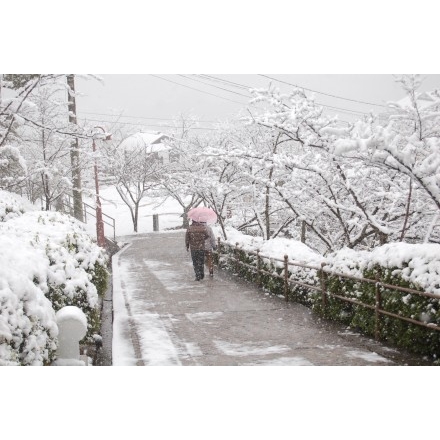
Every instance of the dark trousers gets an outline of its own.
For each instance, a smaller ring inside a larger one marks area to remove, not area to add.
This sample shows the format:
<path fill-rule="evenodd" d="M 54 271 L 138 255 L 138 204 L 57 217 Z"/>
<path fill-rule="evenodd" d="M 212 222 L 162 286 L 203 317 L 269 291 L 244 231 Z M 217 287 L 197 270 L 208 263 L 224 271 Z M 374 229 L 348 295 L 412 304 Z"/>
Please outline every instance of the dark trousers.
<path fill-rule="evenodd" d="M 197 279 L 201 279 L 204 278 L 204 255 L 205 251 L 203 250 L 191 250 L 191 255 L 194 269 L 195 273 Z"/>

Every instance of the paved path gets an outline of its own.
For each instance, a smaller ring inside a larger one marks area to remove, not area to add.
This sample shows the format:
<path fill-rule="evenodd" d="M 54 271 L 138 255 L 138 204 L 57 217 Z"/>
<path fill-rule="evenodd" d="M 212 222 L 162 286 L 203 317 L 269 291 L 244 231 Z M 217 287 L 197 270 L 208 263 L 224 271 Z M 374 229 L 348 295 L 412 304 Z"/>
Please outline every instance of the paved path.
<path fill-rule="evenodd" d="M 206 278 L 200 282 L 195 281 L 190 257 L 185 248 L 183 230 L 148 234 L 124 238 L 129 244 L 113 257 L 113 298 L 114 306 L 113 347 L 113 365 L 192 365 L 215 366 L 264 365 L 327 365 L 336 366 L 377 365 L 425 365 L 422 359 L 405 354 L 347 330 L 344 326 L 322 321 L 307 308 L 296 303 L 286 303 L 283 299 L 266 293 L 252 284 L 246 282 L 216 268 L 213 279 Z"/>

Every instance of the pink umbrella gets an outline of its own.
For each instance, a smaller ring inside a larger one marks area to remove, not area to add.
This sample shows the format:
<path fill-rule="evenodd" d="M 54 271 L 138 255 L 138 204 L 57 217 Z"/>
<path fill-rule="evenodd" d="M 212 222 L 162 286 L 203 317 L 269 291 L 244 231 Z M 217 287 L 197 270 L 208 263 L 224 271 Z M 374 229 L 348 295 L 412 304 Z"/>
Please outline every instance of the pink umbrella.
<path fill-rule="evenodd" d="M 205 207 L 195 207 L 197 208 L 193 208 L 188 212 L 187 216 L 192 220 L 198 222 L 200 222 L 212 224 L 216 223 L 217 219 L 217 215 L 216 214 L 211 208 Z"/>

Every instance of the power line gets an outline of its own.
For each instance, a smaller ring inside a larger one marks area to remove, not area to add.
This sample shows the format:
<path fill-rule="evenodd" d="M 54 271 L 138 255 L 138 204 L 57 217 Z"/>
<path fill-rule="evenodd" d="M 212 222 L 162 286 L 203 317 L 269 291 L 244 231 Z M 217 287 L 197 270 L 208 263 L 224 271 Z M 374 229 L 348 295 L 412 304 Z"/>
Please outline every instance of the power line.
<path fill-rule="evenodd" d="M 237 102 L 221 96 L 214 94 L 192 87 L 167 79 L 161 77 L 150 73 L 150 76 L 156 77 L 165 81 L 207 94 L 239 104 L 243 105 L 246 103 Z M 92 121 L 109 123 L 113 124 L 118 123 L 118 124 L 151 127 L 155 127 L 176 128 L 175 126 L 159 125 L 149 124 L 151 125 L 116 121 L 88 119 Z M 114 117 L 129 117 L 142 119 L 161 120 L 180 122 L 179 120 L 168 118 L 159 118 L 135 116 L 112 115 L 103 113 L 81 112 L 85 114 L 100 115 Z M 317 104 L 327 108 L 339 110 L 339 111 L 356 116 L 362 115 L 366 115 L 367 113 L 355 111 L 347 109 L 317 103 Z M 249 89 L 255 88 L 256 87 L 251 87 L 225 80 L 228 83 Z M 190 121 L 191 122 L 203 122 L 214 123 L 219 121 L 200 120 Z M 194 129 L 215 130 L 214 128 L 200 127 L 193 127 Z M 208 75 L 203 75 L 211 79 L 224 81 L 216 77 Z M 224 90 L 234 93 L 233 91 L 222 88 Z M 341 120 L 341 122 L 350 123 L 346 121 Z M 210 85 L 201 81 L 203 84 Z M 187 76 L 181 75 L 181 76 L 185 77 Z M 245 95 L 241 95 L 246 97 Z"/>
<path fill-rule="evenodd" d="M 197 76 L 205 77 L 208 79 L 223 83 L 225 83 L 229 85 L 232 85 L 238 88 L 248 90 L 254 87 L 251 87 L 244 85 L 231 81 L 224 79 L 219 78 L 217 77 L 204 74 L 199 75 Z"/>
<path fill-rule="evenodd" d="M 236 101 L 211 93 L 189 86 L 180 83 L 172 80 L 167 79 L 157 75 L 151 74 L 149 75 L 174 84 L 213 96 L 236 103 L 241 105 L 245 105 L 246 103 Z M 347 109 L 323 104 L 316 102 L 317 104 L 330 109 L 337 110 L 344 113 L 356 116 L 363 115 L 367 115 L 368 113 Z M 256 88 L 240 84 L 225 80 L 227 82 L 233 85 L 238 85 L 236 86 L 249 89 Z M 203 76 L 222 81 L 224 81 L 216 77 L 208 75 Z M 232 93 L 236 93 L 235 91 L 223 89 Z M 213 122 L 211 121 L 199 121 L 202 122 Z M 147 119 L 156 119 L 154 118 L 144 118 Z M 164 117 L 164 119 L 156 118 L 162 120 L 166 120 Z M 209 84 L 202 82 L 207 85 Z M 249 106 L 256 107 L 251 105 Z M 242 95 L 246 97 L 248 96 Z"/>
<path fill-rule="evenodd" d="M 233 91 L 232 90 L 221 87 L 206 83 L 206 82 L 198 80 L 197 79 L 188 77 L 184 75 L 180 75 L 179 73 L 179 77 L 180 76 L 187 79 L 201 83 L 208 86 L 213 87 L 232 93 L 251 99 L 252 97 L 248 95 L 244 95 L 244 94 Z"/>
<path fill-rule="evenodd" d="M 278 82 L 286 84 L 303 89 L 309 91 L 327 96 L 335 98 L 353 102 L 382 107 L 387 108 L 387 106 L 380 104 L 373 103 L 357 100 L 352 99 L 339 96 L 326 93 L 318 91 L 294 84 L 281 80 L 266 75 L 260 74 L 258 75 Z"/>
<path fill-rule="evenodd" d="M 85 112 L 83 110 L 82 114 L 88 114 L 102 116 L 118 117 L 138 119 L 156 120 L 171 121 L 181 121 L 180 119 L 170 118 L 145 117 L 141 116 L 120 115 L 114 114 L 103 113 Z M 188 119 L 189 122 L 202 122 L 215 123 L 219 121 L 209 120 L 202 120 Z"/>
<path fill-rule="evenodd" d="M 120 121 L 116 120 L 111 121 L 105 120 L 91 119 L 85 118 L 78 116 L 78 118 L 95 122 L 103 122 L 113 124 L 119 124 L 126 125 L 159 127 L 169 127 L 171 126 L 157 125 L 146 125 L 141 123 L 127 122 Z M 125 117 L 145 119 L 159 120 L 164 121 L 183 122 L 179 119 L 165 118 L 159 118 L 136 116 L 125 116 Z M 85 112 L 81 112 L 84 114 L 96 115 L 101 116 L 118 117 L 118 115 L 103 113 Z M 191 122 L 196 123 L 204 122 L 213 123 L 218 123 L 221 121 L 200 120 L 196 120 L 193 119 L 185 121 L 191 123 Z M 215 128 L 209 128 L 205 127 L 205 128 L 194 127 L 194 129 L 198 129 L 215 130 Z M 341 119 L 338 120 L 347 124 L 351 124 L 349 122 Z"/>
<path fill-rule="evenodd" d="M 364 115 L 368 115 L 368 113 L 360 111 L 353 110 L 339 107 L 328 105 L 317 102 L 316 103 L 316 104 L 326 108 L 341 111 L 339 112 L 350 114 L 355 116 Z M 254 87 L 246 86 L 241 84 L 235 83 L 231 81 L 227 81 L 230 82 L 228 83 L 235 84 L 240 87 L 245 87 L 248 89 L 256 88 Z M 208 76 L 209 78 L 222 80 L 218 78 L 213 76 L 204 75 L 204 76 Z"/>
<path fill-rule="evenodd" d="M 203 93 L 232 102 L 242 105 L 245 105 L 246 103 L 236 101 L 214 94 L 208 92 L 192 87 L 186 85 L 170 80 L 169 80 L 153 74 L 149 74 L 149 75 L 178 85 Z"/>
<path fill-rule="evenodd" d="M 351 114 L 356 116 L 363 115 L 368 115 L 369 113 L 353 110 L 346 109 L 338 107 L 322 104 L 318 102 L 315 103 L 323 107 L 327 107 L 328 108 L 337 110 L 343 113 L 346 113 Z"/>
<path fill-rule="evenodd" d="M 179 128 L 181 127 L 169 125 L 155 124 L 142 124 L 126 122 L 116 121 L 111 121 L 100 119 L 89 119 L 91 118 L 78 117 L 78 119 L 81 119 L 86 122 L 88 121 L 106 123 L 113 124 L 130 125 L 140 127 L 151 127 L 172 128 Z M 208 127 L 190 127 L 190 129 L 209 130 L 217 130 L 216 128 Z"/>

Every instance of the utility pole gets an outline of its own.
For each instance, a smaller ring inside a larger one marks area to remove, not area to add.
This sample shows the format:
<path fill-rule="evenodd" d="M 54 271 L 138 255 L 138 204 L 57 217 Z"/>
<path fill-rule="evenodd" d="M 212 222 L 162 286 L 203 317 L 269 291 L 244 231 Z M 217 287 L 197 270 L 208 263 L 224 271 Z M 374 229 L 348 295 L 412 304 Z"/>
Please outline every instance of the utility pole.
<path fill-rule="evenodd" d="M 82 197 L 81 180 L 80 159 L 78 138 L 74 138 L 71 144 L 70 151 L 70 155 L 72 171 L 73 197 L 73 203 L 74 217 L 83 222 L 83 206 Z M 77 125 L 76 110 L 75 89 L 74 78 L 74 74 L 67 74 L 68 96 L 68 103 L 69 123 Z"/>
<path fill-rule="evenodd" d="M 95 180 L 96 202 L 96 222 L 97 238 L 97 242 L 100 247 L 106 248 L 106 244 L 104 232 L 104 224 L 103 219 L 102 208 L 99 193 L 99 182 L 97 161 L 96 154 L 96 145 L 95 138 L 97 138 L 96 134 L 94 134 L 92 140 L 93 141 L 92 145 L 94 156 L 94 176 Z M 103 133 L 98 138 L 101 138 L 103 140 L 111 140 L 111 134 L 107 133 L 104 128 L 100 126 L 96 126 L 95 129 L 97 128 L 101 129 Z"/>

